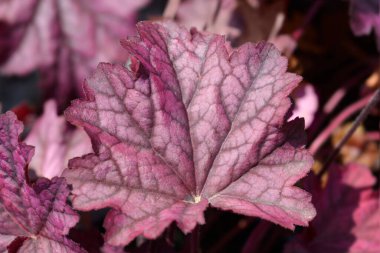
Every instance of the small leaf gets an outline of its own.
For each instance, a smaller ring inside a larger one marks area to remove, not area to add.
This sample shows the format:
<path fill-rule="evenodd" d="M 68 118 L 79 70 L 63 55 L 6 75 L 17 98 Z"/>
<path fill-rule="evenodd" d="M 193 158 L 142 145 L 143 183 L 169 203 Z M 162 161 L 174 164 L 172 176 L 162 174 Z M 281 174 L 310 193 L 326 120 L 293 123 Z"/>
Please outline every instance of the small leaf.
<path fill-rule="evenodd" d="M 50 179 L 56 176 L 60 176 L 62 172 L 68 165 L 68 160 L 76 156 L 80 156 L 92 152 L 91 141 L 83 130 L 79 128 L 73 130 L 69 129 L 63 116 L 57 116 L 57 106 L 54 100 L 50 100 L 45 103 L 43 115 L 35 122 L 31 131 L 26 138 L 25 143 L 36 147 L 35 154 L 29 165 L 36 173 L 40 177 L 45 177 Z"/>
<path fill-rule="evenodd" d="M 13 245 L 19 253 L 60 252 L 72 253 L 84 252 L 77 244 L 65 237 L 68 233 L 70 228 L 74 226 L 78 221 L 79 217 L 66 203 L 69 192 L 67 185 L 64 179 L 55 177 L 51 181 L 44 178 L 39 179 L 34 185 L 30 186 L 25 177 L 25 169 L 30 160 L 33 155 L 34 148 L 18 141 L 18 137 L 21 133 L 23 129 L 22 123 L 18 121 L 13 113 L 9 112 L 0 116 L 0 243 L 0 250 L 4 251 L 13 241 L 19 240 L 19 242 Z"/>

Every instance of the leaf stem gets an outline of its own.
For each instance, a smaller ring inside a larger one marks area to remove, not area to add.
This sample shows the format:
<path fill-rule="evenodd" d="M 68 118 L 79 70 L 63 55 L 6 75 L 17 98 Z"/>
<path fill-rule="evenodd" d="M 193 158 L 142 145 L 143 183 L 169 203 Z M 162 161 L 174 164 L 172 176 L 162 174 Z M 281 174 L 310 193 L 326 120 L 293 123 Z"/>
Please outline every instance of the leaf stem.
<path fill-rule="evenodd" d="M 320 148 L 326 141 L 337 127 L 343 123 L 347 118 L 367 105 L 370 100 L 372 96 L 372 94 L 369 95 L 350 105 L 337 116 L 315 139 L 312 143 L 309 148 L 309 152 L 313 155 L 315 155 Z"/>
<path fill-rule="evenodd" d="M 238 235 L 248 227 L 250 226 L 253 221 L 253 219 L 242 219 L 228 232 L 225 233 L 225 234 L 219 241 L 216 245 L 209 250 L 207 251 L 210 253 L 215 253 L 224 251 L 226 246 L 230 242 L 235 238 L 237 238 Z M 263 232 L 265 231 L 260 231 Z"/>
<path fill-rule="evenodd" d="M 342 147 L 349 139 L 356 129 L 365 119 L 368 115 L 371 110 L 380 100 L 380 88 L 378 88 L 370 98 L 369 102 L 367 104 L 356 118 L 353 124 L 350 129 L 342 139 L 334 150 L 327 159 L 324 165 L 318 174 L 319 177 L 325 173 L 329 166 L 339 153 L 339 152 Z"/>
<path fill-rule="evenodd" d="M 267 40 L 270 41 L 275 39 L 275 38 L 278 34 L 282 27 L 285 20 L 285 14 L 283 12 L 279 12 L 276 16 L 276 18 L 271 31 L 269 35 Z"/>
<path fill-rule="evenodd" d="M 195 228 L 191 234 L 191 246 L 190 253 L 199 253 L 200 251 L 200 247 L 199 243 L 200 237 L 200 225 L 197 224 Z"/>
<path fill-rule="evenodd" d="M 309 129 L 308 129 L 311 135 L 313 140 L 317 136 L 319 128 L 325 123 L 327 118 L 337 107 L 346 94 L 351 91 L 353 87 L 357 86 L 361 83 L 363 78 L 364 78 L 368 75 L 367 71 L 362 71 L 349 80 L 343 85 L 336 90 L 333 94 L 327 101 L 323 107 L 322 111 L 317 113 L 313 123 Z"/>
<path fill-rule="evenodd" d="M 315 16 L 318 11 L 322 5 L 325 1 L 326 0 L 315 0 L 313 4 L 309 9 L 304 20 L 304 21 L 301 26 L 292 33 L 292 37 L 293 37 L 295 41 L 299 41 L 299 40 L 302 36 L 304 33 L 305 29 L 309 24 Z"/>
<path fill-rule="evenodd" d="M 253 230 L 248 238 L 246 243 L 243 248 L 242 253 L 248 253 L 257 252 L 261 245 L 266 235 L 270 230 L 272 225 L 268 222 L 263 220 L 260 220 L 259 222 Z"/>
<path fill-rule="evenodd" d="M 173 19 L 174 19 L 178 10 L 181 0 L 169 0 L 165 8 L 163 15 L 164 18 Z"/>

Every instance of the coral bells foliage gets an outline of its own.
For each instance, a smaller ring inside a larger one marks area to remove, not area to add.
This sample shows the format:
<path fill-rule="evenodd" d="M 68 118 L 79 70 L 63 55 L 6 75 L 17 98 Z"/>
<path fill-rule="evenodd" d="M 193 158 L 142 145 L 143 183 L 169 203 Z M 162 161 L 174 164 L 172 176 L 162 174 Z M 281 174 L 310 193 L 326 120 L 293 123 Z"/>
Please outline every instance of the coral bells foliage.
<path fill-rule="evenodd" d="M 310 227 L 288 244 L 285 251 L 289 253 L 317 253 L 321 252 L 330 253 L 340 252 L 359 253 L 375 253 L 380 252 L 380 199 L 379 190 L 372 190 L 376 180 L 372 175 L 368 168 L 358 165 L 352 164 L 345 167 L 341 167 L 337 166 L 330 170 L 327 186 L 324 188 L 319 184 L 312 189 L 313 197 L 313 202 L 317 209 L 318 215 L 311 223 Z"/>
<path fill-rule="evenodd" d="M 25 169 L 33 155 L 34 148 L 23 143 L 18 143 L 18 137 L 23 129 L 22 123 L 18 121 L 13 113 L 9 112 L 0 116 L 0 252 L 10 252 L 29 253 L 52 252 L 60 252 L 69 253 L 84 252 L 77 244 L 65 237 L 71 227 L 72 227 L 79 221 L 79 216 L 65 203 L 69 192 L 67 185 L 64 179 L 55 177 L 51 181 L 42 177 L 33 184 L 29 184 L 26 178 Z"/>
<path fill-rule="evenodd" d="M 13 0 L 11 1 L 0 1 L 0 35 L 5 33 L 0 43 L 4 40 L 0 49 L 0 56 L 7 54 L 7 59 L 0 59 L 0 73 L 8 75 L 23 75 L 33 71 L 40 70 L 42 85 L 53 90 L 59 102 L 65 101 L 73 90 L 81 93 L 81 85 L 85 77 L 94 70 L 99 61 L 121 61 L 124 57 L 122 50 L 118 46 L 119 37 L 134 33 L 134 25 L 138 10 L 147 4 L 149 0 L 32 0 Z M 3 27 L 8 28 L 2 33 Z"/>
<path fill-rule="evenodd" d="M 111 207 L 104 223 L 106 229 L 105 240 L 111 245 L 125 245 L 139 235 L 154 239 L 174 220 L 185 233 L 191 231 L 196 225 L 205 223 L 203 213 L 208 205 L 241 214 L 260 217 L 291 229 L 296 225 L 306 226 L 316 213 L 309 194 L 293 185 L 308 172 L 312 163 L 312 158 L 304 148 L 305 139 L 302 120 L 297 119 L 286 124 L 286 116 L 291 104 L 288 95 L 299 84 L 300 76 L 286 72 L 287 60 L 270 44 L 265 43 L 253 44 L 249 43 L 232 50 L 222 36 L 182 28 L 171 22 L 161 23 L 141 22 L 137 26 L 139 36 L 121 42 L 129 54 L 140 62 L 139 71 L 134 72 L 122 66 L 101 63 L 93 76 L 87 79 L 85 86 L 86 99 L 76 101 L 65 112 L 66 118 L 75 125 L 84 127 L 94 143 L 95 153 L 71 160 L 68 169 L 62 173 L 73 186 L 73 206 L 81 211 Z"/>

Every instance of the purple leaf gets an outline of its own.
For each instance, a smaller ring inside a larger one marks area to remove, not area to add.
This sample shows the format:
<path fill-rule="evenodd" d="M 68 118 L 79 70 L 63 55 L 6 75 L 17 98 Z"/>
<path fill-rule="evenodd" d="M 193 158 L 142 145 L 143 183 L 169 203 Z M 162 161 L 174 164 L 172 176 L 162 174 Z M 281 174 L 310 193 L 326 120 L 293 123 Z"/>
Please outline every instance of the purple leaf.
<path fill-rule="evenodd" d="M 286 252 L 293 253 L 317 253 L 321 252 L 330 253 L 340 252 L 359 253 L 371 253 L 380 252 L 380 198 L 379 191 L 374 191 L 372 188 L 376 181 L 368 168 L 358 165 L 352 164 L 346 167 L 335 167 L 330 170 L 327 186 L 324 188 L 319 185 L 313 190 L 313 201 L 317 209 L 318 214 L 307 229 L 293 241 L 287 245 Z"/>
<path fill-rule="evenodd" d="M 0 235 L 1 249 L 3 250 L 14 240 L 23 239 L 17 245 L 17 252 L 23 253 L 24 252 L 84 252 L 78 245 L 65 237 L 68 233 L 70 228 L 74 226 L 78 221 L 79 217 L 66 203 L 69 192 L 66 182 L 63 178 L 53 178 L 51 181 L 44 178 L 40 179 L 30 187 L 25 177 L 25 169 L 33 154 L 33 147 L 18 142 L 18 137 L 21 133 L 23 129 L 22 123 L 18 121 L 13 113 L 9 112 L 0 116 Z"/>
<path fill-rule="evenodd" d="M 57 106 L 54 100 L 50 100 L 45 103 L 43 115 L 35 122 L 31 131 L 26 138 L 25 143 L 36 147 L 35 154 L 29 165 L 36 173 L 40 177 L 45 177 L 50 179 L 56 176 L 60 176 L 62 172 L 68 165 L 68 160 L 76 156 L 80 156 L 92 152 L 91 143 L 90 139 L 82 129 L 78 128 L 74 130 L 69 129 L 63 116 L 57 116 Z"/>
<path fill-rule="evenodd" d="M 99 61 L 105 61 L 114 62 L 123 60 L 125 56 L 122 49 L 117 43 L 121 37 L 134 33 L 134 26 L 137 10 L 147 4 L 148 0 L 90 0 L 13 0 L 0 2 L 0 22 L 4 22 L 8 26 L 13 26 L 12 33 L 3 35 L 11 38 L 14 43 L 13 50 L 7 61 L 0 65 L 0 73 L 8 75 L 23 75 L 36 70 L 40 70 L 43 87 L 52 89 L 59 100 L 65 99 L 73 90 L 82 93 L 81 85 L 85 77 L 94 70 Z"/>
<path fill-rule="evenodd" d="M 191 231 L 197 223 L 204 223 L 203 212 L 208 205 L 242 214 L 261 217 L 291 229 L 296 225 L 305 225 L 316 215 L 309 194 L 292 185 L 308 172 L 313 160 L 303 146 L 305 141 L 302 119 L 285 124 L 285 117 L 291 104 L 288 96 L 300 80 L 298 75 L 286 73 L 287 61 L 272 45 L 265 43 L 254 44 L 248 43 L 234 50 L 229 47 L 222 36 L 185 29 L 169 22 L 161 23 L 142 22 L 138 24 L 139 36 L 122 42 L 128 53 L 137 58 L 141 64 L 139 73 L 131 72 L 123 66 L 100 64 L 94 75 L 85 83 L 86 99 L 76 101 L 65 112 L 67 119 L 74 124 L 84 127 L 96 145 L 96 153 L 71 160 L 63 174 L 73 186 L 73 205 L 80 210 L 87 210 L 112 207 L 106 218 L 104 225 L 107 230 L 105 238 L 108 243 L 115 246 L 125 245 L 139 235 L 154 239 L 174 220 L 185 233 Z"/>
<path fill-rule="evenodd" d="M 369 35 L 373 30 L 375 34 L 377 41 L 377 47 L 380 52 L 380 0 L 351 0 L 350 5 L 350 22 L 351 28 L 353 32 L 356 36 Z"/>

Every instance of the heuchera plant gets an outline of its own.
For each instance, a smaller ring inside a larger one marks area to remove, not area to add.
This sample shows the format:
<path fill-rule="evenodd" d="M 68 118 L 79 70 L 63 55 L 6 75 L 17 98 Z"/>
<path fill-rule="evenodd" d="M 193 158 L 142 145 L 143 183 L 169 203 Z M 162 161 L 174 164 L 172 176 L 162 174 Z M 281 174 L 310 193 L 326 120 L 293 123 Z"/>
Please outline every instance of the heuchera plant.
<path fill-rule="evenodd" d="M 291 229 L 296 225 L 306 226 L 316 214 L 309 194 L 294 185 L 311 167 L 312 159 L 304 147 L 305 139 L 302 120 L 296 119 L 287 123 L 286 119 L 291 103 L 288 96 L 302 78 L 287 72 L 287 61 L 271 44 L 263 43 L 256 44 L 248 43 L 236 49 L 231 49 L 225 41 L 224 37 L 194 30 L 189 31 L 170 22 L 159 23 L 143 22 L 136 25 L 139 35 L 122 42 L 129 55 L 139 61 L 138 71 L 132 71 L 121 65 L 100 64 L 94 75 L 87 80 L 84 86 L 86 96 L 85 100 L 77 100 L 64 112 L 68 121 L 84 128 L 91 138 L 95 153 L 71 160 L 63 175 L 73 187 L 73 204 L 76 209 L 85 211 L 107 207 L 112 207 L 104 222 L 106 243 L 116 246 L 126 245 L 138 235 L 154 239 L 174 220 L 185 233 L 191 231 L 196 225 L 204 223 L 203 213 L 208 205 L 241 214 L 260 217 Z"/>
<path fill-rule="evenodd" d="M 47 252 L 79 253 L 84 251 L 75 243 L 65 237 L 68 233 L 70 228 L 74 226 L 78 221 L 79 217 L 66 202 L 69 192 L 65 179 L 56 177 L 51 180 L 44 178 L 39 179 L 34 183 L 29 183 L 26 175 L 27 171 L 27 165 L 33 156 L 34 148 L 23 143 L 18 143 L 18 138 L 23 130 L 22 123 L 18 121 L 12 111 L 0 116 L 0 252 L 36 253 Z"/>
<path fill-rule="evenodd" d="M 126 252 L 183 252 L 304 253 L 380 253 L 379 131 L 378 126 L 380 92 L 379 58 L 375 46 L 380 50 L 380 0 L 316 1 L 300 4 L 294 1 L 225 0 L 1 0 L 0 5 L 0 110 L 13 110 L 0 116 L 0 253 L 64 252 L 118 253 Z M 136 32 L 136 19 L 167 20 L 171 21 L 138 23 L 137 36 L 118 42 Z M 306 81 L 299 86 L 300 77 L 287 72 L 287 61 L 282 55 L 290 58 L 289 71 L 305 75 Z M 315 156 L 314 171 L 303 180 L 301 190 L 297 181 L 308 173 L 313 161 L 309 153 Z M 304 127 L 308 128 L 308 152 L 305 148 Z M 294 229 L 296 225 L 306 226 L 294 232 L 281 228 Z M 71 206 L 83 211 L 79 216 Z M 78 97 L 69 108 L 68 101 Z M 346 32 L 350 23 L 353 34 Z M 267 42 L 242 44 L 263 40 Z"/>

